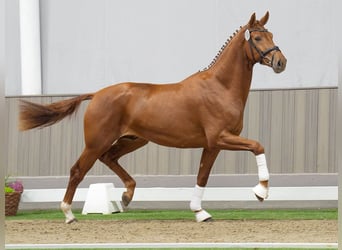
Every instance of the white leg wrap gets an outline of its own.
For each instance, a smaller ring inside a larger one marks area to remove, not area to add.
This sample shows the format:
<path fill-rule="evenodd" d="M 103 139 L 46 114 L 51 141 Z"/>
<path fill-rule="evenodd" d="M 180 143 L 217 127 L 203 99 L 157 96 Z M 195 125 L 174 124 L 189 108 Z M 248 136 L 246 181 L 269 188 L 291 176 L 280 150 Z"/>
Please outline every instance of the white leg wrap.
<path fill-rule="evenodd" d="M 195 211 L 199 211 L 202 210 L 201 203 L 202 197 L 203 199 L 204 189 L 206 188 L 196 185 L 194 191 L 193 195 L 191 199 L 190 205 L 190 209 L 195 212 Z"/>
<path fill-rule="evenodd" d="M 207 220 L 211 219 L 211 215 L 209 213 L 202 209 L 201 205 L 202 197 L 203 199 L 204 189 L 206 188 L 196 185 L 194 191 L 193 195 L 191 199 L 190 205 L 190 209 L 194 212 L 195 212 L 196 221 L 199 222 L 207 221 Z"/>
<path fill-rule="evenodd" d="M 267 166 L 265 154 L 261 154 L 256 156 L 256 160 L 258 168 L 259 181 L 265 181 L 269 180 L 269 174 Z"/>
<path fill-rule="evenodd" d="M 71 205 L 68 204 L 64 202 L 61 203 L 61 208 L 64 213 L 66 218 L 65 223 L 69 224 L 70 223 L 74 222 L 76 220 L 74 215 L 73 214 L 71 209 Z"/>

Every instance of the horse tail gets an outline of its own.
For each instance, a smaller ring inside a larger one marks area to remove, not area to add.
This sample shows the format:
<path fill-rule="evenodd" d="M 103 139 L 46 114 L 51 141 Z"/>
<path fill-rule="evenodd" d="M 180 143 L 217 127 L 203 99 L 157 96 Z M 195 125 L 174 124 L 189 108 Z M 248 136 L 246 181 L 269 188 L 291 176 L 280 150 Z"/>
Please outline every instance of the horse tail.
<path fill-rule="evenodd" d="M 69 99 L 60 101 L 46 105 L 39 104 L 30 102 L 29 101 L 21 100 L 20 106 L 19 119 L 19 129 L 22 131 L 31 129 L 36 128 L 41 128 L 49 126 L 54 124 L 58 122 L 64 118 L 76 112 L 81 102 L 85 100 L 89 100 L 93 98 L 94 94 L 85 94 Z"/>

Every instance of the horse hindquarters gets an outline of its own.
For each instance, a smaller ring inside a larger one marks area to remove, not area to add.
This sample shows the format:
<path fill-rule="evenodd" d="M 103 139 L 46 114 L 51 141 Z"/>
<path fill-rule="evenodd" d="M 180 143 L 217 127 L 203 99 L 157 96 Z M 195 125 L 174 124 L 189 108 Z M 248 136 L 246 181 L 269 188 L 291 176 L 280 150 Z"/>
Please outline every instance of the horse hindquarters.
<path fill-rule="evenodd" d="M 97 159 L 99 159 L 105 152 L 109 150 L 113 142 L 120 136 L 118 124 L 112 122 L 113 112 L 108 112 L 105 108 L 106 100 L 105 96 L 96 93 L 87 108 L 84 118 L 84 128 L 85 148 L 77 161 L 70 170 L 70 176 L 67 188 L 61 207 L 66 217 L 66 223 L 70 223 L 76 220 L 71 211 L 71 204 L 77 187 L 91 168 Z"/>

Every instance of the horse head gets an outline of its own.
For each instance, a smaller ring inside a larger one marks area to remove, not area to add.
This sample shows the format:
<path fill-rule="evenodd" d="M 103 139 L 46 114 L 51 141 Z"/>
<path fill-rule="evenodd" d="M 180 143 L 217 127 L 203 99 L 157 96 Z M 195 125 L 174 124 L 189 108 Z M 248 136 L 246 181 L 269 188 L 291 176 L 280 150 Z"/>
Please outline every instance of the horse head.
<path fill-rule="evenodd" d="M 279 48 L 280 47 L 274 45 L 273 38 L 273 34 L 264 27 L 267 22 L 269 18 L 269 12 L 267 11 L 265 15 L 259 20 L 256 20 L 255 12 L 252 14 L 248 23 L 245 27 L 244 35 L 245 35 L 246 44 L 245 49 L 246 49 L 246 53 L 249 59 L 253 64 L 257 62 L 261 64 L 266 65 L 272 68 L 275 73 L 280 73 L 285 70 L 287 60 Z"/>

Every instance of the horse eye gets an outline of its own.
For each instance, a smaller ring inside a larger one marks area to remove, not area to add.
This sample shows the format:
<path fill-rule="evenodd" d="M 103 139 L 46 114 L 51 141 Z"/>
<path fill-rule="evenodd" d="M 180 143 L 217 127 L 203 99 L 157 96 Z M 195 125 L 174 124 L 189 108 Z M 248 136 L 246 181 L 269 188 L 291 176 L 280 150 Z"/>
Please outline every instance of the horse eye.
<path fill-rule="evenodd" d="M 257 36 L 253 39 L 255 39 L 255 41 L 261 41 L 263 39 L 259 36 Z"/>

